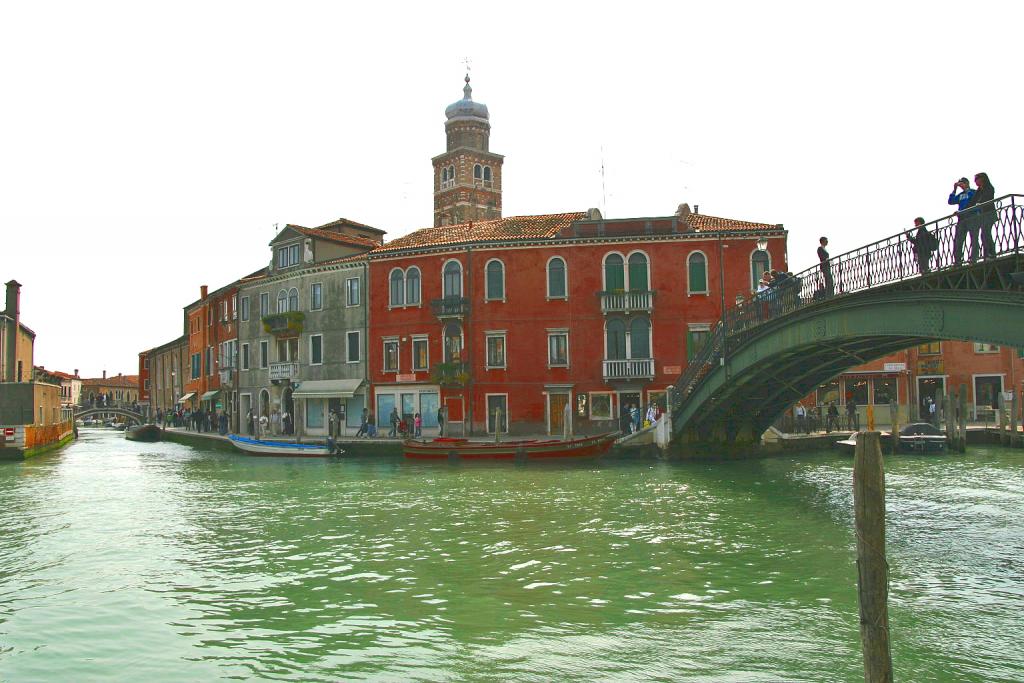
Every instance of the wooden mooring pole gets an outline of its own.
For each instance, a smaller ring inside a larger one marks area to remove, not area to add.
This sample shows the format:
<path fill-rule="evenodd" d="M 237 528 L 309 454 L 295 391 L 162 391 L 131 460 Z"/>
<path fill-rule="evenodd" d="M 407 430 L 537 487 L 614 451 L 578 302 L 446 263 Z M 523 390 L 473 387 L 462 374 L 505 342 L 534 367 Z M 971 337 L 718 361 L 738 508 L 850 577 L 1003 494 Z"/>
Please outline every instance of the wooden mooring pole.
<path fill-rule="evenodd" d="M 865 676 L 866 683 L 891 683 L 893 678 L 887 607 L 888 583 L 888 569 L 885 551 L 885 483 L 879 431 L 857 433 L 854 466 L 854 497 L 857 556 L 860 629 Z"/>
<path fill-rule="evenodd" d="M 959 395 L 959 411 L 958 415 L 959 419 L 958 449 L 961 453 L 966 452 L 967 436 L 967 391 L 966 384 L 961 384 Z"/>
<path fill-rule="evenodd" d="M 1005 404 L 1003 395 L 1000 392 L 997 398 L 997 419 L 996 421 L 998 433 L 998 441 L 1000 445 L 1005 445 L 1009 439 L 1009 435 L 1006 429 L 1005 419 Z"/>
<path fill-rule="evenodd" d="M 890 434 L 890 439 L 891 453 L 895 455 L 898 450 L 900 426 L 899 420 L 898 405 L 895 401 L 891 401 L 890 404 L 891 427 Z"/>
<path fill-rule="evenodd" d="M 1017 429 L 1018 411 L 1018 391 L 1014 390 L 1012 394 L 1010 418 L 1010 430 L 1011 434 L 1010 439 L 1010 446 L 1015 448 L 1018 444 L 1018 433 Z"/>
<path fill-rule="evenodd" d="M 945 422 L 945 428 L 947 445 L 950 450 L 954 449 L 955 426 L 955 421 L 953 417 L 953 403 L 951 395 L 945 395 L 942 399 L 942 418 Z"/>

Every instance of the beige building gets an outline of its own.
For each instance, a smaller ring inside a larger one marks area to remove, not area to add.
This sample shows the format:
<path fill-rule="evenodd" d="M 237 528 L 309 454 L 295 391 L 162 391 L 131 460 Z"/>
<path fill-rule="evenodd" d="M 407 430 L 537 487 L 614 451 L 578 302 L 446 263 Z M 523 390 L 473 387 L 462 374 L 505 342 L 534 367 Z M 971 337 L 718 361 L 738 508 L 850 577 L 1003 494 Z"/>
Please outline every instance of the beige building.
<path fill-rule="evenodd" d="M 148 413 L 155 416 L 158 412 L 165 413 L 178 407 L 178 402 L 185 393 L 184 384 L 187 380 L 185 374 L 189 367 L 189 357 L 188 336 L 182 336 L 172 341 L 139 354 L 142 358 L 140 362 L 141 372 L 146 373 L 143 382 L 141 403 L 148 404 Z"/>

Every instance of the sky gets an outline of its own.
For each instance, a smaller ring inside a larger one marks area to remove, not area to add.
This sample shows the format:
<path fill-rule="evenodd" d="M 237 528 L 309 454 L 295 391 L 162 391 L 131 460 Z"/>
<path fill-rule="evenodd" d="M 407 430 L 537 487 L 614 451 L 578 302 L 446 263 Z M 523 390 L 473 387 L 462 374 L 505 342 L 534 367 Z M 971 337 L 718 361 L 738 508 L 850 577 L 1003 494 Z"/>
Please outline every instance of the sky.
<path fill-rule="evenodd" d="M 491 151 L 503 154 L 504 216 L 602 209 L 606 218 L 671 215 L 683 201 L 714 215 L 786 226 L 790 271 L 813 266 L 818 237 L 827 234 L 833 256 L 908 228 L 918 214 L 930 220 L 950 213 L 946 201 L 955 179 L 986 170 L 999 196 L 1023 191 L 1019 27 L 1024 19 L 1024 3 L 865 2 L 387 3 L 295 2 L 95 2 L 4 3 L 0 14 L 0 184 L 0 279 L 22 283 L 22 322 L 36 332 L 35 364 L 88 377 L 137 373 L 137 353 L 181 336 L 183 307 L 198 299 L 200 284 L 216 289 L 267 264 L 276 223 L 314 227 L 343 216 L 387 231 L 387 240 L 432 224 L 432 157 L 445 151 L 444 108 L 460 98 L 468 58 L 474 98 L 490 108 Z"/>

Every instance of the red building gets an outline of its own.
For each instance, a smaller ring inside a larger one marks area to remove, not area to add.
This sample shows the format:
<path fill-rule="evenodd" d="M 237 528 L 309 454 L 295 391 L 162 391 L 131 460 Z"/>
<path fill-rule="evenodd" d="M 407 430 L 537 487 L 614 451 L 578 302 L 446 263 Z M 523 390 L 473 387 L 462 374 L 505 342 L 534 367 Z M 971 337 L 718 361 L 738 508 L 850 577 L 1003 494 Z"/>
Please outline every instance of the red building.
<path fill-rule="evenodd" d="M 232 418 L 232 428 L 235 428 L 237 398 L 235 394 L 235 374 L 237 366 L 237 326 L 238 310 L 237 283 L 232 283 L 211 293 L 206 285 L 200 287 L 201 298 L 185 308 L 188 341 L 189 367 L 185 368 L 184 395 L 179 399 L 180 403 L 191 409 L 201 408 L 207 411 L 226 411 Z"/>
<path fill-rule="evenodd" d="M 781 225 L 748 222 L 691 213 L 685 204 L 675 216 L 605 220 L 598 211 L 506 218 L 423 229 L 379 247 L 370 254 L 369 376 L 374 387 L 370 405 L 378 425 L 387 427 L 393 407 L 406 418 L 420 412 L 428 434 L 435 425 L 438 408 L 446 410 L 450 433 L 561 433 L 567 404 L 576 434 L 616 429 L 621 412 L 633 404 L 643 411 L 652 401 L 664 405 L 665 390 L 685 368 L 688 358 L 703 343 L 720 316 L 722 306 L 751 295 L 764 269 L 786 270 L 786 234 Z"/>

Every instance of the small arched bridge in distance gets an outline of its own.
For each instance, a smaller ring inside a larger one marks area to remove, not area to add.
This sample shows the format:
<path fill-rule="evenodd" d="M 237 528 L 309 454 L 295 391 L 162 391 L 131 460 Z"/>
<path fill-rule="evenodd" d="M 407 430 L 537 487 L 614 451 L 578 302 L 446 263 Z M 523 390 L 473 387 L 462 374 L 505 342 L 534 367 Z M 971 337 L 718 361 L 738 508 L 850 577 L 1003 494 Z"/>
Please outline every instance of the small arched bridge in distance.
<path fill-rule="evenodd" d="M 671 403 L 673 439 L 684 444 L 704 443 L 750 445 L 795 402 L 843 371 L 906 348 L 934 340 L 965 340 L 1024 348 L 1024 195 L 1007 195 L 985 205 L 975 215 L 947 216 L 924 226 L 934 239 L 921 253 L 909 238 L 919 232 L 901 233 L 830 259 L 827 270 L 817 265 L 775 286 L 746 303 L 728 309 L 704 347 L 697 353 L 673 388 Z M 959 258 L 959 251 L 971 252 L 971 240 L 962 236 L 967 225 L 979 225 L 979 259 Z"/>
<path fill-rule="evenodd" d="M 145 420 L 144 415 L 125 408 L 111 407 L 90 407 L 76 410 L 75 415 L 75 419 L 85 419 L 91 417 L 111 417 L 115 416 L 125 418 L 125 420 L 138 425 L 144 424 Z"/>

